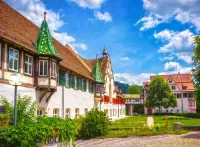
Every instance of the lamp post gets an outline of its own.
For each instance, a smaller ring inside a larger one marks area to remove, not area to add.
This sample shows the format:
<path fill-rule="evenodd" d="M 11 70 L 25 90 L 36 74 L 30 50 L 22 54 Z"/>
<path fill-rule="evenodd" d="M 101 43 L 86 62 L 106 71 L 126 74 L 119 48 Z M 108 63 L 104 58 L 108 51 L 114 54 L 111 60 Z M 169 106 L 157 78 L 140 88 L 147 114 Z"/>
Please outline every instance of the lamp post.
<path fill-rule="evenodd" d="M 13 72 L 10 76 L 10 79 L 9 80 L 10 84 L 14 86 L 15 87 L 14 90 L 14 125 L 16 125 L 17 119 L 17 86 L 21 85 L 23 82 L 23 78 L 21 74 L 16 72 L 14 74 Z"/>

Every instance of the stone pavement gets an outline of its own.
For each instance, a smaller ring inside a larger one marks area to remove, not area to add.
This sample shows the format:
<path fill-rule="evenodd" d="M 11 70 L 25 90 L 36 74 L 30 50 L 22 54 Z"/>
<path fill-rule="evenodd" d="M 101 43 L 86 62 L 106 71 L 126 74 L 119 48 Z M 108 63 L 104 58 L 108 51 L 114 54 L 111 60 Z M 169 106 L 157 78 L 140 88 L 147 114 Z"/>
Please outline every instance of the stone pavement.
<path fill-rule="evenodd" d="M 80 140 L 76 141 L 76 147 L 200 147 L 200 132 L 192 132 L 190 133 L 189 133 L 181 135 L 164 135 L 139 137 L 117 138 L 100 139 Z"/>
<path fill-rule="evenodd" d="M 154 120 L 152 116 L 148 116 L 147 119 L 147 125 L 148 127 L 153 126 L 154 126 Z"/>

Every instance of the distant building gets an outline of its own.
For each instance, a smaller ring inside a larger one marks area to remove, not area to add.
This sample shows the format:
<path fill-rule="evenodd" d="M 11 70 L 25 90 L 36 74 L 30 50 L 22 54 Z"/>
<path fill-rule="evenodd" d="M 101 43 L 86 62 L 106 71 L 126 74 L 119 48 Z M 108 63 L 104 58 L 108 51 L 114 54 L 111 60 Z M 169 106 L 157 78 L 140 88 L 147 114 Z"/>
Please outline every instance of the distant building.
<path fill-rule="evenodd" d="M 144 100 L 141 94 L 123 94 L 124 98 L 125 96 L 126 101 L 125 104 L 126 102 L 126 107 L 128 110 L 128 115 L 132 116 L 130 115 L 132 115 L 134 106 L 140 104 L 144 104 Z"/>
<path fill-rule="evenodd" d="M 189 112 L 196 112 L 196 102 L 194 96 L 194 85 L 193 81 L 192 76 L 191 74 L 172 74 L 170 75 L 160 75 L 164 80 L 164 81 L 169 83 L 170 86 L 173 93 L 174 93 L 177 98 L 177 106 L 174 108 L 167 108 L 169 109 L 162 108 L 162 112 L 165 113 L 170 113 Z M 147 92 L 146 94 L 149 84 L 149 82 L 144 82 L 143 84 L 143 88 L 144 100 L 146 100 L 147 96 Z M 145 114 L 149 114 L 159 112 L 158 108 L 153 109 L 145 108 Z M 150 79 L 151 82 L 152 80 L 155 76 L 151 76 Z"/>

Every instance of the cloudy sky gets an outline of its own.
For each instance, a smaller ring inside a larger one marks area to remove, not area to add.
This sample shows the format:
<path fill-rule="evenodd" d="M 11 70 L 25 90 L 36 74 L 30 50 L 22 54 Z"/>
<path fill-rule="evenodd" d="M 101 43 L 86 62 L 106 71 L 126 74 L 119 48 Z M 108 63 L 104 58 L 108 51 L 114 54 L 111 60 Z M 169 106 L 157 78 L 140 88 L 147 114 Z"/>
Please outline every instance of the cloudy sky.
<path fill-rule="evenodd" d="M 47 11 L 47 19 L 52 35 L 64 45 L 68 43 L 76 50 L 76 52 L 85 58 L 95 58 L 96 54 L 100 56 L 105 45 L 112 59 L 113 69 L 115 75 L 115 80 L 118 81 L 130 84 L 140 84 L 145 81 L 149 80 L 149 75 L 172 73 L 190 73 L 191 68 L 193 67 L 191 58 L 193 45 L 193 37 L 199 34 L 200 28 L 200 4 L 200 0 L 58 0 L 54 1 L 44 0 L 6 0 L 7 3 L 17 10 L 39 27 L 43 19 L 43 12 Z"/>

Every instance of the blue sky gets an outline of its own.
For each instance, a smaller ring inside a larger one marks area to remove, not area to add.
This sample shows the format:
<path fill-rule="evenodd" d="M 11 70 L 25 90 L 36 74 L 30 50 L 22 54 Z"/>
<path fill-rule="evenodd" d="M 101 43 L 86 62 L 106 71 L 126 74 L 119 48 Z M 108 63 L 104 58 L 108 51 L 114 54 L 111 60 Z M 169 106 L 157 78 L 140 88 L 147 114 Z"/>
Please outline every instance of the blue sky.
<path fill-rule="evenodd" d="M 56 1 L 42 0 L 6 0 L 7 3 L 17 10 L 39 27 L 43 19 L 43 12 L 47 11 L 47 19 L 52 35 L 64 45 L 68 43 L 73 47 L 78 54 L 88 59 L 95 58 L 96 54 L 100 56 L 105 45 L 111 57 L 113 66 L 113 70 L 115 74 L 115 80 L 131 84 L 140 84 L 145 81 L 149 80 L 149 76 L 154 74 L 183 73 L 190 73 L 192 66 L 192 60 L 191 60 L 193 44 L 193 37 L 198 34 L 200 27 L 200 0 L 175 0 L 171 1 L 167 0 L 60 0 Z"/>

